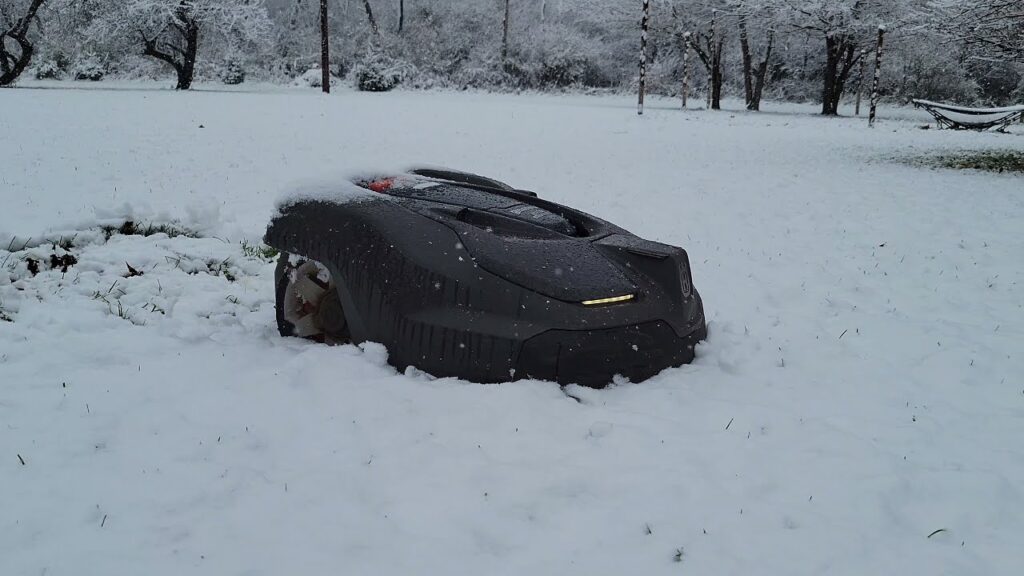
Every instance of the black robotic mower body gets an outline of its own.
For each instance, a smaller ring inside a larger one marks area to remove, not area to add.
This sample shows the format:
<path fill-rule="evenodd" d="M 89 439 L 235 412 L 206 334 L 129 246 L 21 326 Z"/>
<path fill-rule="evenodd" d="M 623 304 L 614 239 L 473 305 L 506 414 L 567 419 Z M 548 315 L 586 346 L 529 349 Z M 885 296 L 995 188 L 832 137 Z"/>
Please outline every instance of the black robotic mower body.
<path fill-rule="evenodd" d="M 435 376 L 453 376 L 477 382 L 498 382 L 529 378 L 602 387 L 618 374 L 637 382 L 693 359 L 695 345 L 707 335 L 701 298 L 693 286 L 687 254 L 683 249 L 642 239 L 610 223 L 490 179 L 460 172 L 422 169 L 395 176 L 355 180 L 365 196 L 354 199 L 308 198 L 286 202 L 267 230 L 265 241 L 282 252 L 277 271 L 277 316 L 280 333 L 334 343 L 374 341 L 387 346 L 390 363 L 401 369 L 411 365 Z"/>

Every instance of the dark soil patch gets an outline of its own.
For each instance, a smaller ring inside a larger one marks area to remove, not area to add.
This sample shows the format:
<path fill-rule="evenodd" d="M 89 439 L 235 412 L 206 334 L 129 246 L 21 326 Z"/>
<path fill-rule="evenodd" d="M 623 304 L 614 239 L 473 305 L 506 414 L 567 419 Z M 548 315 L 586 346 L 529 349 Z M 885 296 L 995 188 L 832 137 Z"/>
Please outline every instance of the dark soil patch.
<path fill-rule="evenodd" d="M 77 258 L 73 255 L 69 253 L 59 256 L 55 254 L 50 255 L 50 265 L 51 269 L 60 269 L 62 273 L 67 273 L 68 269 L 78 263 Z"/>

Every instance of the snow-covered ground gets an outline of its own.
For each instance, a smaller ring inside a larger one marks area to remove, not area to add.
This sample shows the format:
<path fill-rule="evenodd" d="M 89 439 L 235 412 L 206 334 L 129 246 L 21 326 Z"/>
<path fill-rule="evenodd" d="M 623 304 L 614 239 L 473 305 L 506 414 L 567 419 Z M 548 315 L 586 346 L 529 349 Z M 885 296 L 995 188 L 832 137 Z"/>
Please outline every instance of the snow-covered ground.
<path fill-rule="evenodd" d="M 677 111 L 672 100 L 656 100 L 639 119 L 629 98 L 428 93 L 357 94 L 283 90 L 175 93 L 148 85 L 79 89 L 45 85 L 0 93 L 0 455 L 0 574 L 267 574 L 850 574 L 1019 575 L 1024 560 L 1024 177 L 929 169 L 893 161 L 951 149 L 1024 148 L 1024 128 L 1009 135 L 922 131 L 928 117 L 913 110 L 885 110 L 873 131 L 863 119 L 816 117 L 811 106 L 771 105 L 762 113 Z M 612 220 L 646 237 L 687 247 L 711 325 L 695 364 L 599 391 L 532 381 L 486 386 L 391 370 L 381 346 L 330 348 L 275 335 L 271 263 L 255 249 L 276 197 L 290 182 L 366 167 L 415 163 L 445 165 L 491 175 Z M 104 233 L 126 221 L 188 228 L 201 237 Z"/>

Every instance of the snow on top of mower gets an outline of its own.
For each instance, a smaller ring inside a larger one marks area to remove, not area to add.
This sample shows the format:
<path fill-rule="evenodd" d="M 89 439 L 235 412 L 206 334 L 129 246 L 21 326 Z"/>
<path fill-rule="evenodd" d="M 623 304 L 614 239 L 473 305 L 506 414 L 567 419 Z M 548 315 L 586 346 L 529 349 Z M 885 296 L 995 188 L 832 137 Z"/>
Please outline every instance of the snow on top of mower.
<path fill-rule="evenodd" d="M 353 181 L 354 177 L 340 177 L 327 180 L 311 180 L 295 184 L 287 188 L 277 199 L 275 206 L 275 217 L 279 215 L 283 209 L 296 204 L 309 201 L 339 204 L 344 203 L 380 200 L 385 197 L 357 185 Z"/>
<path fill-rule="evenodd" d="M 330 178 L 298 182 L 287 187 L 277 198 L 272 219 L 276 219 L 285 208 L 304 202 L 320 202 L 334 204 L 342 204 L 387 199 L 391 193 L 398 191 L 422 191 L 448 184 L 457 186 L 484 187 L 507 190 L 513 190 L 508 185 L 498 181 L 433 165 L 421 165 L 401 168 L 351 171 Z"/>

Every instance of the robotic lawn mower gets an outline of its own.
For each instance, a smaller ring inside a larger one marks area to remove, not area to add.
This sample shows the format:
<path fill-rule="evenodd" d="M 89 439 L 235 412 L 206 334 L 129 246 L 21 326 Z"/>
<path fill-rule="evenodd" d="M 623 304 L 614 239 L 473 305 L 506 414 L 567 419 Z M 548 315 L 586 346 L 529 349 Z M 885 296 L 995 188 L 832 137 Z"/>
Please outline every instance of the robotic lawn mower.
<path fill-rule="evenodd" d="M 389 362 L 400 369 L 412 366 L 438 377 L 453 376 L 476 382 L 499 382 L 530 378 L 601 387 L 619 374 L 636 382 L 693 360 L 695 345 L 707 336 L 702 301 L 692 283 L 687 253 L 681 248 L 644 240 L 608 222 L 488 178 L 448 170 L 414 169 L 405 173 L 355 179 L 286 200 L 268 228 L 264 241 L 281 252 L 276 274 L 277 323 L 281 334 L 331 343 L 380 342 L 389 349 Z"/>

